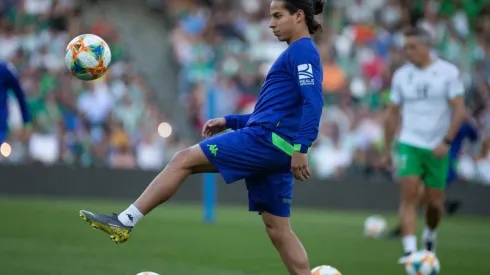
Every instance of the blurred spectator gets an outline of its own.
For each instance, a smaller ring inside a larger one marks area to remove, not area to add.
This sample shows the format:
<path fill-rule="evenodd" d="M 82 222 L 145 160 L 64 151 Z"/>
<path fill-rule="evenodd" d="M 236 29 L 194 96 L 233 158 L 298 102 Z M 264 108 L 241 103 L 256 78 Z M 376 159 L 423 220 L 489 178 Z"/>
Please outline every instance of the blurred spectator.
<path fill-rule="evenodd" d="M 125 168 L 127 169 L 136 167 L 136 161 L 130 148 L 130 139 L 128 135 L 124 129 L 124 125 L 120 122 L 115 121 L 111 123 L 109 133 L 109 145 L 110 163 L 112 167 L 119 168 Z"/>
<path fill-rule="evenodd" d="M 138 167 L 144 170 L 157 170 L 162 169 L 166 161 L 165 156 L 165 144 L 161 141 L 160 137 L 155 134 L 144 134 L 140 143 L 136 147 L 136 160 Z"/>
<path fill-rule="evenodd" d="M 84 82 L 74 78 L 66 69 L 64 62 L 65 47 L 72 37 L 80 34 L 80 0 L 26 0 L 22 1 L 0 0 L 0 59 L 10 61 L 19 72 L 22 84 L 27 93 L 29 106 L 34 119 L 34 131 L 27 142 L 17 132 L 22 122 L 20 112 L 14 100 L 9 100 L 10 117 L 9 122 L 12 133 L 7 142 L 11 145 L 12 153 L 6 158 L 0 160 L 17 163 L 32 161 L 50 165 L 59 163 L 74 164 L 86 166 L 110 166 L 120 168 L 135 168 L 139 165 L 143 168 L 163 167 L 165 140 L 157 134 L 158 124 L 165 119 L 154 106 L 149 95 L 152 91 L 144 78 L 132 69 L 132 65 L 125 56 L 124 47 L 119 41 L 118 30 L 106 20 L 99 20 L 88 26 L 88 31 L 102 36 L 111 45 L 112 59 L 111 70 L 101 79 L 91 82 Z M 146 128 L 140 126 L 141 121 L 145 121 Z M 134 153 L 138 153 L 138 160 Z"/>
<path fill-rule="evenodd" d="M 326 93 L 332 93 L 341 92 L 346 86 L 347 82 L 345 73 L 338 65 L 333 54 L 330 50 L 330 48 L 325 47 L 323 51 L 323 80 L 322 87 Z"/>
<path fill-rule="evenodd" d="M 15 130 L 21 123 L 18 108 L 12 103 L 10 123 L 13 130 L 10 139 L 12 154 L 5 160 L 10 162 L 35 161 L 48 164 L 61 163 L 89 166 L 109 166 L 121 168 L 160 169 L 179 150 L 196 141 L 193 137 L 173 133 L 165 140 L 158 131 L 159 125 L 166 120 L 153 101 L 153 91 L 128 56 L 117 28 L 103 17 L 85 27 L 80 24 L 80 0 L 0 0 L 0 58 L 12 62 L 19 71 L 35 121 L 35 131 L 26 145 Z M 464 179 L 490 183 L 490 58 L 490 3 L 482 0 L 444 0 L 432 1 L 412 0 L 332 0 L 327 2 L 326 12 L 317 18 L 324 24 L 324 32 L 316 38 L 323 62 L 325 106 L 318 139 L 311 154 L 311 166 L 318 176 L 326 178 L 340 176 L 357 167 L 376 168 L 383 142 L 382 113 L 389 97 L 392 74 L 405 62 L 403 54 L 403 30 L 410 26 L 420 26 L 431 34 L 435 56 L 449 60 L 460 68 L 467 91 L 465 100 L 473 111 L 483 138 L 475 158 L 474 149 L 465 148 L 458 169 Z M 147 0 L 148 8 L 162 12 L 167 21 L 173 24 L 170 39 L 179 69 L 178 95 L 189 123 L 198 134 L 208 115 L 207 94 L 212 91 L 216 95 L 215 116 L 252 112 L 263 81 L 272 63 L 287 45 L 277 41 L 268 27 L 270 0 L 221 1 L 217 0 L 181 0 L 177 1 Z M 72 78 L 64 67 L 62 56 L 68 40 L 84 30 L 101 36 L 111 45 L 112 63 L 110 72 L 102 79 L 88 83 Z"/>
<path fill-rule="evenodd" d="M 112 110 L 114 104 L 112 96 L 106 83 L 100 82 L 93 83 L 87 84 L 87 90 L 83 91 L 80 95 L 78 99 L 78 110 L 85 116 L 89 123 L 93 125 L 99 124 L 105 121 L 108 117 Z"/>
<path fill-rule="evenodd" d="M 447 59 L 459 66 L 467 89 L 466 102 L 476 110 L 481 110 L 479 118 L 482 131 L 486 131 L 487 107 L 490 100 L 490 68 L 487 63 L 490 42 L 490 5 L 478 0 L 463 1 L 459 0 L 422 1 L 384 0 L 327 1 L 327 10 L 323 18 L 325 32 L 316 38 L 323 59 L 324 79 L 323 86 L 326 105 L 318 138 L 311 156 L 312 166 L 320 177 L 340 176 L 352 164 L 374 168 L 379 160 L 379 151 L 383 144 L 382 109 L 389 97 L 391 80 L 394 71 L 404 64 L 402 31 L 409 26 L 418 26 L 425 29 L 431 34 L 436 57 Z M 206 94 L 213 89 L 218 95 L 216 115 L 221 116 L 231 112 L 243 113 L 251 112 L 260 90 L 260 85 L 273 61 L 287 45 L 279 42 L 272 36 L 268 26 L 269 17 L 268 8 L 270 1 L 260 0 L 245 0 L 222 3 L 222 1 L 205 1 L 188 0 L 163 2 L 177 23 L 173 32 L 172 41 L 177 59 L 182 66 L 180 92 L 188 107 L 189 116 L 198 133 L 206 116 Z M 483 152 L 481 158 L 473 164 L 479 167 L 487 165 Z M 471 179 L 482 179 L 486 177 L 483 173 Z"/>
<path fill-rule="evenodd" d="M 341 138 L 339 127 L 334 122 L 327 122 L 322 125 L 322 135 L 318 140 L 315 149 L 312 153 L 312 159 L 315 164 L 314 168 L 317 172 L 318 176 L 323 177 L 338 176 L 342 175 L 352 162 L 352 151 L 348 140 Z"/>

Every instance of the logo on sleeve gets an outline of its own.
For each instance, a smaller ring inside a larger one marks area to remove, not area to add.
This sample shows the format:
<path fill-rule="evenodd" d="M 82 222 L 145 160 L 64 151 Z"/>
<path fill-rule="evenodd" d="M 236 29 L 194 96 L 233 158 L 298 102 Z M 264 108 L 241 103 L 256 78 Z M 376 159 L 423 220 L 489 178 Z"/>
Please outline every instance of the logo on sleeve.
<path fill-rule="evenodd" d="M 300 86 L 309 85 L 314 85 L 314 78 L 312 66 L 311 64 L 300 64 L 302 65 L 298 65 L 297 70 L 298 68 L 298 75 Z"/>

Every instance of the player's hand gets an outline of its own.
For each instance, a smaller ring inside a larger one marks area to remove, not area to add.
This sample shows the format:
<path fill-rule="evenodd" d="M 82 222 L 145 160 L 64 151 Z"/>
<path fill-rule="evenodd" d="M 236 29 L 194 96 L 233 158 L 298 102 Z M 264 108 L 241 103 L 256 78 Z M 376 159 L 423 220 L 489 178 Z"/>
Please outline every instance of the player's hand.
<path fill-rule="evenodd" d="M 449 148 L 450 147 L 446 144 L 444 143 L 441 143 L 433 150 L 433 154 L 438 158 L 442 158 L 446 156 L 448 152 Z"/>
<path fill-rule="evenodd" d="M 308 161 L 307 154 L 295 151 L 292 157 L 291 164 L 291 171 L 296 179 L 302 181 L 304 181 L 310 178 L 310 171 L 308 167 Z"/>
<path fill-rule="evenodd" d="M 222 132 L 226 130 L 226 119 L 223 117 L 219 118 L 215 118 L 207 121 L 204 125 L 202 131 L 202 137 L 204 138 L 208 138 L 214 135 Z"/>

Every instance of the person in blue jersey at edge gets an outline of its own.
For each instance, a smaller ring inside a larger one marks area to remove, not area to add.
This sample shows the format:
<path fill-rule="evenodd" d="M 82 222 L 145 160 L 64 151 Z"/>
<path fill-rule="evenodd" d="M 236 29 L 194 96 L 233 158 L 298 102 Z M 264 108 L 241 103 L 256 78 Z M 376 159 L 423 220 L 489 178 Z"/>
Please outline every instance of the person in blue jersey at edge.
<path fill-rule="evenodd" d="M 462 124 L 456 136 L 451 144 L 449 151 L 449 158 L 450 164 L 449 168 L 446 183 L 447 181 L 446 189 L 451 185 L 458 180 L 457 168 L 457 164 L 458 158 L 460 154 L 465 141 L 468 140 L 473 144 L 477 144 L 479 136 L 478 133 L 478 129 L 476 123 L 472 121 L 469 116 L 466 121 Z M 459 209 L 461 205 L 460 201 L 456 200 L 449 200 L 447 199 L 445 203 L 445 210 L 447 214 L 452 215 Z M 397 238 L 401 236 L 401 229 L 399 225 L 391 230 L 386 236 L 389 238 Z"/>
<path fill-rule="evenodd" d="M 311 275 L 310 268 L 306 253 L 301 243 L 291 229 L 289 221 L 294 177 L 302 182 L 310 178 L 307 158 L 307 152 L 317 137 L 323 105 L 322 83 L 323 79 L 322 64 L 318 50 L 311 37 L 323 28 L 313 17 L 323 11 L 324 0 L 272 0 L 270 6 L 270 27 L 274 35 L 281 41 L 288 43 L 288 47 L 273 64 L 265 79 L 253 113 L 244 115 L 232 115 L 207 121 L 203 127 L 202 134 L 206 139 L 198 144 L 177 153 L 166 167 L 152 182 L 135 202 L 118 215 L 103 215 L 81 210 L 79 215 L 91 225 L 109 234 L 112 240 L 118 243 L 126 242 L 134 226 L 146 215 L 156 207 L 171 198 L 189 175 L 198 173 L 219 172 L 228 184 L 244 179 L 248 190 L 249 210 L 258 212 L 261 216 L 268 234 L 290 274 L 301 275 Z M 217 136 L 226 129 L 235 130 Z"/>
<path fill-rule="evenodd" d="M 31 117 L 29 112 L 25 94 L 16 75 L 16 71 L 12 64 L 6 62 L 0 61 L 0 144 L 4 143 L 7 139 L 9 133 L 8 120 L 9 113 L 8 102 L 8 96 L 9 92 L 13 92 L 19 104 L 23 119 L 26 128 L 30 128 L 31 123 Z"/>

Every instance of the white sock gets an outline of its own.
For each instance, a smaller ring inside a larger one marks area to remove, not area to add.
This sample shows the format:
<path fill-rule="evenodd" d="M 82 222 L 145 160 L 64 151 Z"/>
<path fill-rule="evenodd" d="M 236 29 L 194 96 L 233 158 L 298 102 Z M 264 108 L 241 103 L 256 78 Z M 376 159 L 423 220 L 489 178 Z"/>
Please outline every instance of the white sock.
<path fill-rule="evenodd" d="M 417 251 L 417 237 L 414 235 L 407 235 L 409 236 L 404 236 L 402 240 L 403 245 L 404 253 L 412 253 Z"/>
<path fill-rule="evenodd" d="M 119 214 L 118 219 L 123 225 L 128 226 L 135 226 L 137 222 L 143 218 L 144 216 L 132 203 L 126 210 Z"/>
<path fill-rule="evenodd" d="M 433 230 L 427 227 L 426 227 L 423 232 L 423 234 L 422 236 L 424 241 L 435 241 L 437 236 L 437 231 L 435 229 Z"/>

